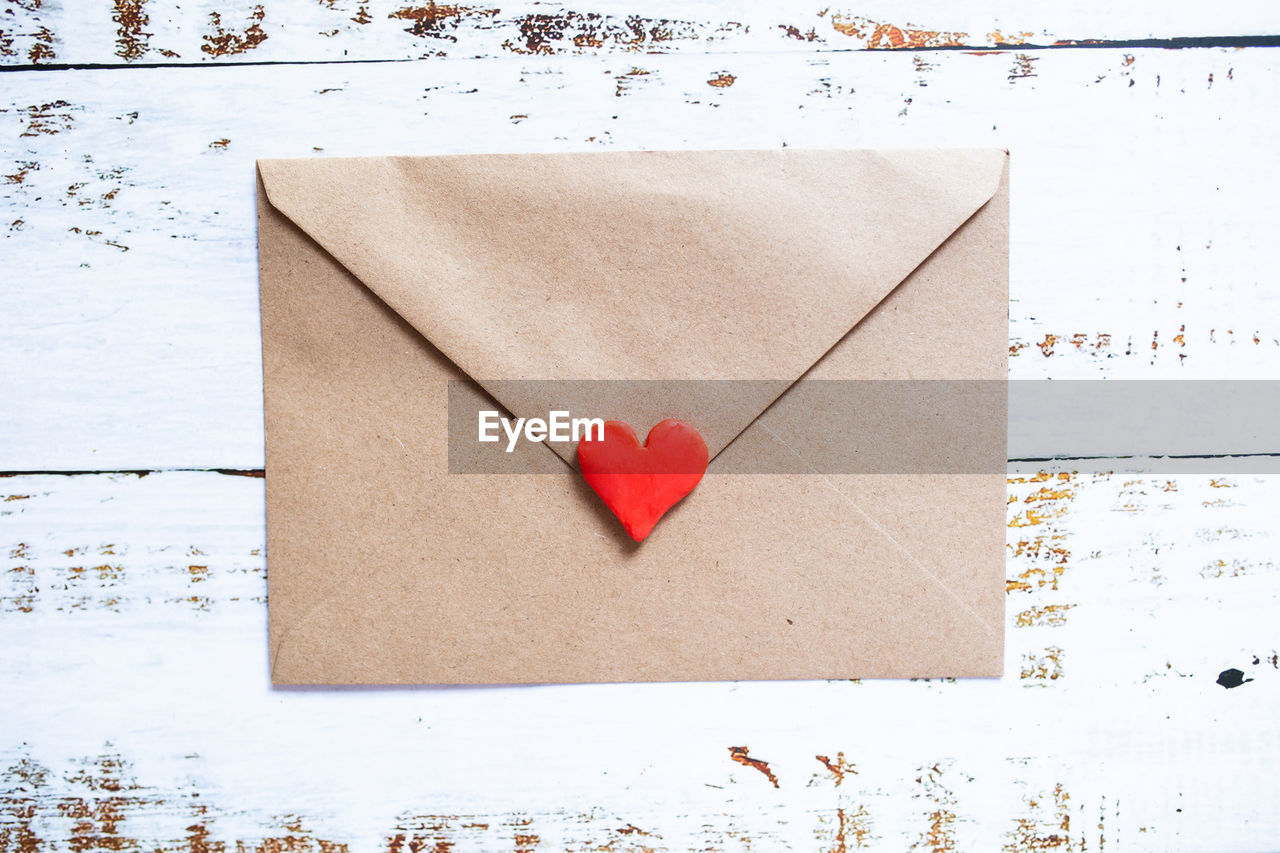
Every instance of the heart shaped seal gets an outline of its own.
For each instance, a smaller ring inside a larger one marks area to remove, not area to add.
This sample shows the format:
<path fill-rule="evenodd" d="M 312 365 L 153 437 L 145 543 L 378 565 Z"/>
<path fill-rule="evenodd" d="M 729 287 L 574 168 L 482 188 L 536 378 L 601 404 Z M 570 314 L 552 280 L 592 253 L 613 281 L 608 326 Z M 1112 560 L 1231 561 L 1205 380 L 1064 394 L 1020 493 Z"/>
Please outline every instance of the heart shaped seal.
<path fill-rule="evenodd" d="M 697 485 L 705 472 L 709 459 L 708 449 L 700 433 L 693 427 L 679 420 L 666 419 L 651 428 L 643 447 L 631 426 L 621 421 L 605 421 L 602 440 L 591 440 L 591 434 L 578 445 L 578 461 L 584 479 L 621 522 L 630 536 L 637 541 L 643 540 L 662 516 Z"/>

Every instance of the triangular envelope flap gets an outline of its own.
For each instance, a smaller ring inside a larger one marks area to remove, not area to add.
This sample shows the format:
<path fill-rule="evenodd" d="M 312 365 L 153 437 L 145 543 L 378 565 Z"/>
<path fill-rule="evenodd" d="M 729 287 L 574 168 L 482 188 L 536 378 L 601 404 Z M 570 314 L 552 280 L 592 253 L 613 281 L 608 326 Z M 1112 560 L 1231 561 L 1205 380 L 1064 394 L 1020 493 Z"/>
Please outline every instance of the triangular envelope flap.
<path fill-rule="evenodd" d="M 269 201 L 482 386 L 489 380 L 765 379 L 744 396 L 741 384 L 698 423 L 714 456 L 993 195 L 1002 174 L 1007 153 L 1000 150 L 782 150 L 773 151 L 632 152 L 267 160 L 258 163 Z M 542 416 L 564 405 L 509 380 L 493 395 L 516 416 Z M 605 409 L 589 415 L 630 419 L 643 433 L 647 428 L 628 383 L 607 383 L 595 396 Z M 679 416 L 661 401 L 645 401 L 654 411 Z"/>

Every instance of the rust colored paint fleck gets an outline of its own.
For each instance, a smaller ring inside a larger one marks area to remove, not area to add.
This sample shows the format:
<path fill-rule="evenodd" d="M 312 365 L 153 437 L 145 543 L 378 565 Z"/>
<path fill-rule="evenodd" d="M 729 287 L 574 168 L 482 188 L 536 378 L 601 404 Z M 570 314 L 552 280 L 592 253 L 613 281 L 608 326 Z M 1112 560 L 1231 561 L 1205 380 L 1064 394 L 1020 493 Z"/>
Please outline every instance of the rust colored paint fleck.
<path fill-rule="evenodd" d="M 628 835 L 651 836 L 651 833 L 647 832 L 632 824 L 628 824 L 625 826 L 617 829 L 616 832 L 622 835 Z"/>
<path fill-rule="evenodd" d="M 123 567 L 118 565 L 102 564 L 103 565 L 94 566 L 91 570 L 97 575 L 100 586 L 110 586 L 122 577 L 124 572 Z"/>
<path fill-rule="evenodd" d="M 665 43 L 683 40 L 697 40 L 706 27 L 687 21 L 645 18 L 634 15 L 623 17 L 598 13 L 567 12 L 553 14 L 528 14 L 516 20 L 519 37 L 505 40 L 502 47 L 512 52 L 522 54 L 553 54 L 611 48 L 627 51 L 661 52 Z"/>
<path fill-rule="evenodd" d="M 1013 46 L 1025 44 L 1029 39 L 1033 37 L 1034 33 L 1030 32 L 1022 32 L 1005 35 L 998 29 L 996 29 L 987 34 L 987 43 L 999 46 Z"/>
<path fill-rule="evenodd" d="M 1046 808 L 1043 795 L 1025 798 L 1029 814 L 1016 819 L 1014 828 L 1006 835 L 1007 841 L 1003 848 L 1004 853 L 1030 853 L 1034 851 L 1071 850 L 1069 802 L 1070 796 L 1062 784 L 1058 782 L 1050 794 L 1052 804 L 1049 815 L 1044 815 Z"/>
<path fill-rule="evenodd" d="M 391 13 L 388 18 L 412 22 L 405 31 L 416 36 L 442 38 L 457 40 L 449 33 L 457 28 L 464 18 L 490 18 L 498 14 L 498 9 L 484 9 L 432 2 L 424 6 L 409 6 Z"/>
<path fill-rule="evenodd" d="M 1023 513 L 1019 513 L 1008 523 L 1008 527 L 1013 528 L 1028 527 L 1042 524 L 1051 519 L 1065 514 L 1067 508 L 1063 507 L 1052 511 L 1042 511 L 1035 509 L 1028 509 Z"/>
<path fill-rule="evenodd" d="M 1021 79 L 1033 77 L 1037 76 L 1034 70 L 1034 64 L 1037 60 L 1030 55 L 1025 53 L 1017 53 L 1015 57 L 1014 65 L 1007 78 L 1011 82 Z"/>
<path fill-rule="evenodd" d="M 212 149 L 226 149 L 229 145 L 231 141 L 227 138 L 222 138 L 210 142 L 208 147 Z"/>
<path fill-rule="evenodd" d="M 1037 567 L 1025 570 L 1014 579 L 1006 580 L 1006 592 L 1028 592 L 1033 589 L 1046 587 L 1053 591 L 1058 591 L 1059 587 L 1058 582 L 1064 572 L 1065 566 L 1054 566 L 1047 570 Z"/>
<path fill-rule="evenodd" d="M 774 788 L 779 788 L 779 782 L 777 777 L 770 768 L 767 762 L 749 756 L 749 748 L 745 746 L 732 746 L 728 748 L 731 760 L 744 766 L 757 770 L 767 778 Z"/>
<path fill-rule="evenodd" d="M 39 164 L 35 161 L 25 161 L 19 163 L 19 169 L 14 173 L 5 175 L 5 183 L 8 184 L 20 185 L 24 183 L 27 176 L 31 171 L 39 170 Z"/>
<path fill-rule="evenodd" d="M 865 35 L 864 26 L 871 23 L 868 19 L 856 17 L 847 17 L 839 13 L 832 15 L 831 20 L 833 28 L 838 32 L 849 37 L 861 38 Z"/>
<path fill-rule="evenodd" d="M 802 32 L 799 28 L 792 25 L 781 24 L 777 27 L 782 30 L 787 37 L 798 40 L 808 42 L 814 42 L 822 40 L 815 28 L 811 28 L 807 31 Z"/>
<path fill-rule="evenodd" d="M 43 806 L 41 792 L 46 786 L 49 774 L 46 768 L 24 757 L 0 774 L 0 814 L 4 819 L 0 821 L 0 850 L 13 850 L 19 853 L 36 853 L 50 848 L 48 844 L 35 830 L 37 817 Z"/>
<path fill-rule="evenodd" d="M 935 764 L 927 768 L 921 768 L 921 775 L 916 780 L 924 789 L 925 795 L 935 807 L 925 815 L 929 826 L 921 835 L 918 846 L 936 853 L 953 853 L 956 849 L 955 825 L 957 820 L 955 794 L 941 781 L 946 769 L 941 764 Z"/>
<path fill-rule="evenodd" d="M 929 828 L 922 839 L 929 849 L 935 853 L 950 853 L 955 850 L 955 835 L 954 826 L 957 816 L 955 812 L 945 809 L 938 809 L 929 813 Z"/>
<path fill-rule="evenodd" d="M 137 60 L 146 54 L 151 33 L 143 31 L 150 21 L 145 11 L 146 0 L 114 0 L 112 19 L 117 25 L 116 55 L 127 61 Z"/>
<path fill-rule="evenodd" d="M 213 32 L 203 36 L 202 51 L 216 57 L 235 55 L 254 49 L 267 39 L 267 35 L 260 26 L 265 19 L 265 11 L 262 5 L 257 5 L 250 15 L 249 22 L 243 31 L 237 32 L 224 28 L 220 14 L 212 11 L 209 16 Z"/>
<path fill-rule="evenodd" d="M 29 106 L 20 111 L 27 116 L 27 125 L 20 137 L 33 137 L 41 135 L 55 135 L 71 129 L 73 121 L 71 104 L 64 100 L 58 100 L 48 103 Z"/>
<path fill-rule="evenodd" d="M 1030 627 L 1039 626 L 1056 627 L 1065 624 L 1067 611 L 1074 608 L 1075 604 L 1055 604 L 1041 607 L 1033 607 L 1019 613 L 1015 618 L 1015 624 L 1019 627 Z"/>
<path fill-rule="evenodd" d="M 824 755 L 815 755 L 816 760 L 822 764 L 832 776 L 836 787 L 842 784 L 847 773 L 858 774 L 855 765 L 846 761 L 843 751 L 838 753 L 834 760 Z"/>
<path fill-rule="evenodd" d="M 1042 682 L 1047 681 L 1055 681 L 1061 678 L 1063 674 L 1061 658 L 1063 651 L 1060 647 L 1051 646 L 1046 648 L 1042 654 L 1024 654 L 1020 677 L 1022 679 Z"/>
<path fill-rule="evenodd" d="M 0 56 L 17 56 L 17 51 L 14 47 L 14 37 L 3 30 L 0 30 Z"/>
<path fill-rule="evenodd" d="M 1037 345 L 1041 349 L 1042 353 L 1046 358 L 1052 355 L 1054 351 L 1054 347 L 1058 339 L 1056 335 L 1046 333 L 1044 341 Z"/>
<path fill-rule="evenodd" d="M 905 28 L 856 16 L 846 16 L 838 13 L 832 15 L 831 22 L 834 29 L 843 35 L 864 40 L 863 49 L 876 50 L 912 49 L 963 46 L 968 38 L 968 32 L 946 32 L 923 29 Z"/>
<path fill-rule="evenodd" d="M 4 500 L 7 502 L 12 501 L 31 499 L 31 495 L 27 494 L 15 494 L 7 496 Z"/>
<path fill-rule="evenodd" d="M 1075 496 L 1075 492 L 1066 488 L 1055 489 L 1047 486 L 1041 488 L 1036 492 L 1027 496 L 1024 501 L 1026 503 L 1031 503 L 1062 500 L 1070 500 Z"/>
<path fill-rule="evenodd" d="M 621 97 L 629 91 L 636 80 L 650 76 L 652 72 L 634 66 L 628 71 L 620 74 L 615 77 L 615 97 Z"/>
<path fill-rule="evenodd" d="M 819 840 L 826 842 L 830 845 L 823 848 L 828 853 L 847 853 L 851 850 L 864 849 L 873 839 L 871 818 L 865 806 L 860 805 L 855 808 L 839 807 L 832 818 L 819 813 L 818 824 L 815 833 Z"/>
<path fill-rule="evenodd" d="M 537 834 L 516 834 L 514 837 L 515 849 L 515 853 L 531 853 L 540 844 L 541 840 Z"/>
<path fill-rule="evenodd" d="M 34 42 L 28 52 L 28 59 L 31 64 L 38 64 L 42 61 L 55 59 L 56 55 L 52 45 L 55 39 L 53 33 L 46 27 L 42 26 L 31 36 Z"/>
<path fill-rule="evenodd" d="M 722 71 L 706 81 L 708 85 L 717 88 L 727 88 L 735 84 L 737 77 L 727 72 Z"/>

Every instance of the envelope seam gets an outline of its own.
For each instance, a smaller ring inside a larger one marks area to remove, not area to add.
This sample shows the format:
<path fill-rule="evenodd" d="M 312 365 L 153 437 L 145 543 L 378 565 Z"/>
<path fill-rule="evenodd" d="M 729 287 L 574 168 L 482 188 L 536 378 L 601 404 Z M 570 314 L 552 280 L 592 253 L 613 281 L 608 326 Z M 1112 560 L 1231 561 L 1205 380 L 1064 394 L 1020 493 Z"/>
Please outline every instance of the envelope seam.
<path fill-rule="evenodd" d="M 964 601 L 946 584 L 868 513 L 864 510 L 851 498 L 835 486 L 827 475 L 822 473 L 761 420 L 759 426 L 799 459 L 834 492 L 857 511 L 865 520 L 903 553 L 917 569 L 929 578 L 968 613 L 989 636 L 996 637 L 996 630 L 968 604 Z"/>

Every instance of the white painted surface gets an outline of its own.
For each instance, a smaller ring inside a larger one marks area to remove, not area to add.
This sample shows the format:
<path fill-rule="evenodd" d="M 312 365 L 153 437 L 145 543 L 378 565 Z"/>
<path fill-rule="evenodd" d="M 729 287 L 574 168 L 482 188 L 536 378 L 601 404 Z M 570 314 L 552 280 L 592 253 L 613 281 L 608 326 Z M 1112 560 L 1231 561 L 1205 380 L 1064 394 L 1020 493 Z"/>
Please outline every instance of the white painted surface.
<path fill-rule="evenodd" d="M 14 41 L 0 59 L 7 65 L 31 64 L 30 48 L 44 45 L 36 64 L 217 63 L 276 61 L 330 61 L 486 57 L 541 50 L 557 53 L 690 53 L 847 50 L 890 47 L 896 38 L 925 40 L 927 44 L 1008 45 L 1076 40 L 1275 35 L 1280 17 L 1272 4 L 1259 0 L 1218 5 L 1209 15 L 1203 6 L 1189 2 L 1116 4 L 1097 1 L 1030 7 L 1012 0 L 985 0 L 961 5 L 940 0 L 917 0 L 908 7 L 886 0 L 867 0 L 852 6 L 770 0 L 743 0 L 730 4 L 699 0 L 600 0 L 579 4 L 539 2 L 441 4 L 433 14 L 429 3 L 401 0 L 105 0 L 13 0 L 2 28 Z M 141 15 L 120 14 L 119 7 L 140 9 Z M 543 33 L 530 44 L 530 31 Z"/>
<path fill-rule="evenodd" d="M 388 690 L 271 690 L 267 679 L 261 480 L 210 473 L 0 477 L 0 849 L 326 850 L 341 842 L 362 850 L 858 850 L 1264 850 L 1276 847 L 1277 691 L 1275 478 L 1081 476 L 1010 485 L 1007 675 L 999 681 L 670 685 Z M 913 4 L 910 14 L 878 2 L 819 15 L 819 5 L 682 3 L 594 4 L 604 20 L 567 19 L 571 35 L 594 25 L 601 44 L 552 38 L 547 56 L 517 53 L 523 16 L 569 11 L 530 3 L 463 17 L 436 35 L 410 35 L 398 4 L 371 2 L 363 25 L 356 0 L 265 2 L 260 45 L 220 59 L 202 51 L 216 11 L 228 33 L 252 24 L 253 2 L 146 2 L 141 53 L 125 58 L 110 4 L 21 0 L 0 16 L 0 62 L 149 63 L 441 58 L 384 64 L 6 72 L 0 78 L 0 256 L 0 471 L 262 466 L 252 161 L 260 156 L 685 147 L 1000 145 L 1013 150 L 1011 377 L 1275 377 L 1280 361 L 1277 296 L 1276 48 L 883 52 L 890 24 L 931 44 L 1261 34 L 1280 32 L 1273 4 L 1123 6 L 1098 3 L 1029 11 L 1021 3 Z M 691 35 L 628 49 L 621 34 L 628 15 L 689 21 Z M 734 745 L 767 762 L 779 783 L 729 757 Z M 1213 681 L 1232 666 L 1254 679 L 1228 691 Z M 855 764 L 839 785 L 816 755 Z M 844 36 L 831 23 L 838 13 L 858 31 Z"/>
<path fill-rule="evenodd" d="M 51 770 L 29 825 L 49 840 L 76 838 L 58 802 L 86 791 L 73 777 L 84 757 L 117 756 L 138 787 L 120 792 L 118 835 L 161 847 L 187 837 L 194 821 L 224 842 L 287 835 L 284 823 L 360 850 L 386 849 L 398 826 L 433 825 L 460 850 L 515 850 L 514 834 L 538 835 L 541 849 L 640 849 L 836 849 L 837 809 L 845 809 L 847 849 L 854 851 L 853 828 L 867 828 L 867 849 L 1035 850 L 1034 837 L 1062 836 L 1061 850 L 1267 850 L 1280 830 L 1269 774 L 1280 746 L 1266 724 L 1280 695 L 1273 613 L 1280 604 L 1273 524 L 1280 479 L 1069 477 L 1009 485 L 1008 652 L 1004 678 L 955 682 L 828 682 L 405 689 L 270 689 L 266 666 L 261 480 L 205 473 L 27 477 L 0 479 L 0 669 L 9 688 L 0 693 L 0 770 L 28 756 Z M 856 767 L 839 786 L 815 756 L 841 753 Z M 779 782 L 729 759 L 732 745 L 766 761 Z M 1213 683 L 1230 666 L 1255 679 L 1229 691 Z M 0 791 L 0 829 L 17 795 Z M 628 823 L 654 835 L 617 835 Z"/>
<path fill-rule="evenodd" d="M 262 459 L 252 162 L 263 156 L 687 147 L 998 145 L 1013 151 L 1011 376 L 1270 377 L 1280 364 L 1275 270 L 1280 268 L 1280 245 L 1272 237 L 1280 188 L 1273 162 L 1275 123 L 1259 106 L 1280 100 L 1277 50 L 1047 50 L 1029 58 L 1032 76 L 1010 78 L 1022 61 L 1009 54 L 871 52 L 816 55 L 499 57 L 434 63 L 9 73 L 0 128 L 7 173 L 22 178 L 0 186 L 8 210 L 2 230 L 7 286 L 0 291 L 4 408 L 0 415 L 0 470 L 106 470 L 169 467 L 261 467 Z M 737 75 L 728 89 L 706 85 L 721 70 Z"/>

